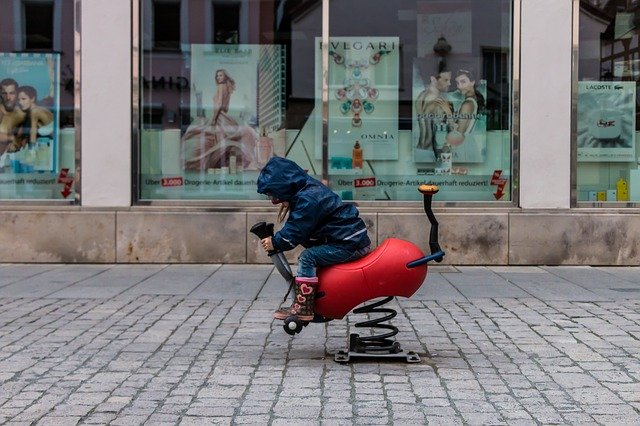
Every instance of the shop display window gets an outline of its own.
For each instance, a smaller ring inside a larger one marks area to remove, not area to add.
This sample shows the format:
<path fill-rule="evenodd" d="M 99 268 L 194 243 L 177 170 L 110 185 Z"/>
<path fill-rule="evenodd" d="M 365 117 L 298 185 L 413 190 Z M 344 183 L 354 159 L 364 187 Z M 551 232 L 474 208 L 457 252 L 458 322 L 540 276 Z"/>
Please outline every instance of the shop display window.
<path fill-rule="evenodd" d="M 0 42 L 0 200 L 53 200 L 74 202 L 75 198 L 76 156 L 76 137 L 74 117 L 74 0 L 33 1 L 18 0 L 4 3 L 2 36 Z"/>
<path fill-rule="evenodd" d="M 167 19 L 162 34 L 173 34 L 178 50 L 158 49 L 158 14 L 167 7 L 167 0 L 144 0 L 141 10 L 140 109 L 137 192 L 141 202 L 157 200 L 259 200 L 255 185 L 260 170 L 272 155 L 290 157 L 348 201 L 420 201 L 416 186 L 427 181 L 443 188 L 441 201 L 511 202 L 512 196 L 512 103 L 512 0 L 397 0 L 330 0 L 328 16 L 323 16 L 322 1 L 216 1 L 186 0 L 169 2 L 179 13 Z M 328 34 L 322 34 L 323 18 L 329 22 Z M 328 66 L 323 69 L 323 58 L 329 57 Z M 323 102 L 323 90 L 327 90 L 328 98 Z"/>
<path fill-rule="evenodd" d="M 636 141 L 639 127 L 638 116 L 638 83 L 640 79 L 640 3 L 636 1 L 618 0 L 603 1 L 581 0 L 579 16 L 579 61 L 577 65 L 577 103 L 575 128 L 577 201 L 587 205 L 595 203 L 640 203 L 640 177 L 639 158 L 640 150 Z"/>

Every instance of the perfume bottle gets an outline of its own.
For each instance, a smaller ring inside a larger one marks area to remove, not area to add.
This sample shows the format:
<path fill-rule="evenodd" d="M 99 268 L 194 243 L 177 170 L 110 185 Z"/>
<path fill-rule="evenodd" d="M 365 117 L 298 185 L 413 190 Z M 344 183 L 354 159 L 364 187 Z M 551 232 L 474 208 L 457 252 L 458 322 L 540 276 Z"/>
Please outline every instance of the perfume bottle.
<path fill-rule="evenodd" d="M 460 132 L 458 130 L 458 124 L 452 122 L 450 131 L 446 136 L 446 143 L 450 145 L 451 146 L 457 146 L 461 145 L 464 141 L 464 135 Z"/>
<path fill-rule="evenodd" d="M 589 128 L 590 132 L 595 138 L 603 140 L 613 140 L 620 137 L 622 128 L 621 123 L 621 113 L 617 110 L 614 107 L 610 101 L 602 101 L 597 103 L 597 108 L 591 112 L 589 119 Z"/>
<path fill-rule="evenodd" d="M 440 156 L 440 165 L 442 174 L 451 174 L 452 166 L 452 155 L 451 148 L 449 144 L 445 143 L 442 149 Z"/>
<path fill-rule="evenodd" d="M 243 155 L 241 150 L 236 151 L 236 173 L 243 173 L 244 169 L 244 164 Z"/>
<path fill-rule="evenodd" d="M 47 138 L 37 138 L 36 157 L 36 167 L 41 170 L 45 170 L 51 168 L 49 167 L 50 155 L 50 140 Z"/>
<path fill-rule="evenodd" d="M 358 140 L 356 140 L 352 152 L 352 168 L 357 169 L 362 169 L 363 167 L 363 151 L 360 145 Z"/>
<path fill-rule="evenodd" d="M 232 148 L 230 152 L 229 159 L 229 173 L 234 174 L 236 174 L 237 170 L 237 162 L 236 149 Z"/>
<path fill-rule="evenodd" d="M 205 115 L 204 112 L 203 103 L 202 98 L 203 100 L 203 92 L 201 91 L 195 91 L 196 103 L 196 116 L 200 119 L 204 119 Z M 195 85 L 194 88 L 195 90 Z"/>
<path fill-rule="evenodd" d="M 36 156 L 37 156 L 35 144 L 33 143 L 29 143 L 27 148 L 23 149 L 24 153 L 23 164 L 24 171 L 28 172 L 32 172 L 35 164 L 36 164 Z"/>
<path fill-rule="evenodd" d="M 261 136 L 256 147 L 256 151 L 257 162 L 259 167 L 263 167 L 269 160 L 273 154 L 273 140 L 268 135 L 266 129 L 263 128 Z"/>

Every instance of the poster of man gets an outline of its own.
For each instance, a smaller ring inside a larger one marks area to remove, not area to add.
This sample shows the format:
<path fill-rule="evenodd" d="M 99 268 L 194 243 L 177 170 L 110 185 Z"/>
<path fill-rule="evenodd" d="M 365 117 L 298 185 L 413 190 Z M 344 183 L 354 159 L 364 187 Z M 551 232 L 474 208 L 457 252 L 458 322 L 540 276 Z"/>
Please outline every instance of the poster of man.
<path fill-rule="evenodd" d="M 59 111 L 59 55 L 51 53 L 44 54 L 36 53 L 26 54 L 0 53 L 0 171 L 14 173 L 51 172 L 56 170 L 58 143 Z"/>

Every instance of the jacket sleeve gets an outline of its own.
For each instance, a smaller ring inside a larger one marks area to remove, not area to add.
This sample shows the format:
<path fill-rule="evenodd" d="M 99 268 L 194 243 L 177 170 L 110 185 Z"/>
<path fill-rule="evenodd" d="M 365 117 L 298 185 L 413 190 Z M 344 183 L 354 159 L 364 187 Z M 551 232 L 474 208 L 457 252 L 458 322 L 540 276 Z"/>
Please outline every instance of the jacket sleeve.
<path fill-rule="evenodd" d="M 309 239 L 320 220 L 322 219 L 324 210 L 317 201 L 310 197 L 300 197 L 295 206 L 295 208 L 290 211 L 289 216 L 282 229 L 274 234 L 272 242 L 276 250 L 288 251 L 303 243 Z"/>

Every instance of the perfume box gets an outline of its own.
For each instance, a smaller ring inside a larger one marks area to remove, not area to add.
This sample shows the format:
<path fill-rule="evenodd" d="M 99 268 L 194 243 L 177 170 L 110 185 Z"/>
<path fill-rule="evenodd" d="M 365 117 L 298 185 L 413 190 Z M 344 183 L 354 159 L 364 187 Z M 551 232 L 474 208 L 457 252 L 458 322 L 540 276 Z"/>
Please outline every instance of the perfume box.
<path fill-rule="evenodd" d="M 616 193 L 617 201 L 628 201 L 629 199 L 629 194 L 627 181 L 626 181 L 621 177 L 617 180 L 616 185 Z"/>
<path fill-rule="evenodd" d="M 610 202 L 616 201 L 617 199 L 617 191 L 615 190 L 611 190 L 611 189 L 606 191 L 606 200 Z"/>
<path fill-rule="evenodd" d="M 588 194 L 588 201 L 597 201 L 597 192 L 595 191 L 589 191 Z"/>

